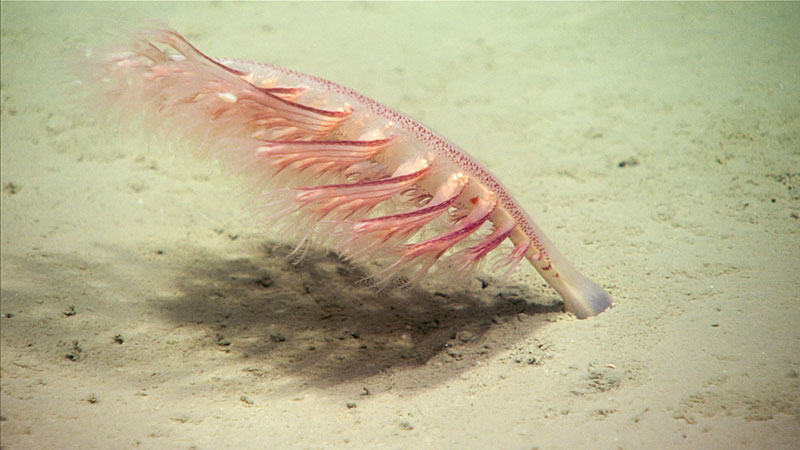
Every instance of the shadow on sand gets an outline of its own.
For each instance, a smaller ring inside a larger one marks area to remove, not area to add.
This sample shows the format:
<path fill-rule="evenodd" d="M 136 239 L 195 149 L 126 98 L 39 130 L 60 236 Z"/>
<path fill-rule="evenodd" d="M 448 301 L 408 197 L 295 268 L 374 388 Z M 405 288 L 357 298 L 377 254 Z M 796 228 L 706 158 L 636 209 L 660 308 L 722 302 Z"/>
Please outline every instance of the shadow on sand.
<path fill-rule="evenodd" d="M 28 280 L 3 291 L 4 307 L 18 316 L 6 325 L 19 329 L 19 340 L 78 339 L 94 351 L 107 353 L 106 359 L 87 358 L 84 364 L 113 367 L 142 365 L 144 371 L 161 352 L 175 352 L 174 343 L 161 348 L 167 340 L 191 346 L 182 352 L 227 353 L 237 364 L 301 379 L 304 385 L 321 386 L 360 381 L 378 374 L 405 371 L 410 381 L 417 377 L 429 384 L 443 382 L 472 367 L 475 362 L 507 350 L 536 331 L 554 313 L 561 312 L 562 306 L 523 285 L 472 278 L 458 283 L 432 279 L 419 288 L 376 291 L 359 282 L 365 274 L 330 253 L 310 251 L 299 266 L 291 264 L 286 247 L 253 248 L 233 258 L 199 248 L 165 251 L 163 256 L 156 250 L 105 249 L 104 259 L 115 263 L 86 262 L 76 254 L 8 260 L 15 277 Z M 153 320 L 169 329 L 182 330 L 180 335 L 167 333 L 138 348 L 133 340 L 123 356 L 108 335 L 133 333 L 138 324 Z M 168 294 L 153 296 L 142 277 L 141 264 L 173 286 Z M 56 331 L 36 330 L 36 323 L 45 317 Z M 79 315 L 66 318 L 61 311 L 74 305 Z M 67 298 L 60 292 L 82 292 L 80 298 Z M 63 350 L 55 347 L 52 357 L 63 359 Z M 53 291 L 53 296 L 38 294 Z"/>

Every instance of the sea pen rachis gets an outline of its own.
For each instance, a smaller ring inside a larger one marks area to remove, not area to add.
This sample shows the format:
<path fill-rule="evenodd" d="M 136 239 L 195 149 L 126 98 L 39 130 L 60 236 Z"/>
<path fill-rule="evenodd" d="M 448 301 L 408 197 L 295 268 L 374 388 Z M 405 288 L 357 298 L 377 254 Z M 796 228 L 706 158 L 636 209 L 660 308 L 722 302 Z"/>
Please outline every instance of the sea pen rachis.
<path fill-rule="evenodd" d="M 469 154 L 417 121 L 336 83 L 271 65 L 205 56 L 176 32 L 168 29 L 150 29 L 137 32 L 129 42 L 112 50 L 93 54 L 91 67 L 96 68 L 94 85 L 102 87 L 102 99 L 125 120 L 143 116 L 145 124 L 180 136 L 205 155 L 223 160 L 237 172 L 251 176 L 259 192 L 254 198 L 255 207 L 277 222 L 283 222 L 302 242 L 312 237 L 350 260 L 385 262 L 372 278 L 376 284 L 399 278 L 412 283 L 434 270 L 468 274 L 490 255 L 497 255 L 496 264 L 510 273 L 524 257 L 563 298 L 566 309 L 582 319 L 600 313 L 611 305 L 611 297 L 603 288 L 584 277 L 566 260 L 497 179 Z"/>

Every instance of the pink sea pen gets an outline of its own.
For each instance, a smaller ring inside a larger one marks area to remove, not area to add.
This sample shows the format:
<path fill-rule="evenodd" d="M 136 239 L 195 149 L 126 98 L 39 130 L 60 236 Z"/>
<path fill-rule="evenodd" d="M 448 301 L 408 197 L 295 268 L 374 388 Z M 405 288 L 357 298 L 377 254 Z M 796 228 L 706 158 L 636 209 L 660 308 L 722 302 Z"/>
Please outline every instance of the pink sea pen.
<path fill-rule="evenodd" d="M 138 107 L 146 121 L 161 129 L 179 130 L 184 140 L 207 155 L 226 161 L 235 172 L 250 175 L 260 190 L 256 197 L 275 221 L 284 220 L 301 240 L 311 237 L 352 261 L 384 260 L 384 266 L 371 276 L 378 285 L 402 275 L 407 282 L 416 282 L 432 269 L 469 275 L 488 255 L 499 252 L 498 265 L 510 273 L 524 257 L 563 298 L 566 309 L 580 318 L 596 315 L 611 306 L 612 298 L 602 287 L 583 276 L 569 263 L 496 178 L 469 154 L 418 122 L 348 88 L 323 79 L 271 65 L 206 56 L 176 32 L 168 29 L 139 30 L 126 45 L 92 55 L 91 66 L 99 69 L 94 83 L 102 89 L 102 98 L 122 116 L 128 112 L 121 105 Z"/>

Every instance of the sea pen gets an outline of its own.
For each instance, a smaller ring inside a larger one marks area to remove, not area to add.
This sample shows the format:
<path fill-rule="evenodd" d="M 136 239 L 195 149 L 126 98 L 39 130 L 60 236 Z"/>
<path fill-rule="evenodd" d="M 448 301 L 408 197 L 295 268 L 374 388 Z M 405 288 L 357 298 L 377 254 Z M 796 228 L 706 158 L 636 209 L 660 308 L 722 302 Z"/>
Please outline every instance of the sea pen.
<path fill-rule="evenodd" d="M 370 278 L 375 285 L 390 282 L 414 283 L 433 270 L 449 274 L 468 275 L 492 254 L 496 266 L 510 274 L 524 257 L 564 300 L 566 310 L 583 319 L 610 308 L 612 299 L 604 289 L 578 272 L 550 241 L 495 176 L 469 154 L 424 125 L 353 90 L 326 80 L 272 65 L 206 56 L 175 31 L 165 28 L 141 29 L 126 43 L 108 51 L 93 53 L 90 60 L 103 101 L 125 119 L 130 110 L 136 110 L 151 127 L 172 132 L 207 156 L 225 161 L 234 171 L 251 177 L 258 192 L 253 200 L 263 215 L 298 237 L 301 243 L 311 239 L 333 249 L 348 260 L 385 262 Z"/>

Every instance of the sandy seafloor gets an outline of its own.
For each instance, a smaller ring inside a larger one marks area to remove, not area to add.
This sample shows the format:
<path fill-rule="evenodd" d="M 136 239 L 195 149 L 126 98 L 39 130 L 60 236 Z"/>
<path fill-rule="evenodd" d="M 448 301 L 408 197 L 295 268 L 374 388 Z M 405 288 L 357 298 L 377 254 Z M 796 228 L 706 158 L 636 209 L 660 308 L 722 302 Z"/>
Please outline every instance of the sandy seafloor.
<path fill-rule="evenodd" d="M 156 4 L 2 4 L 2 423 L 2 448 L 798 448 L 800 437 L 800 30 L 800 4 Z M 504 282 L 484 274 L 457 285 L 433 278 L 418 289 L 376 293 L 356 283 L 362 273 L 321 250 L 312 250 L 300 266 L 292 266 L 281 237 L 251 219 L 239 181 L 210 164 L 169 150 L 160 141 L 126 137 L 107 129 L 69 93 L 78 87 L 63 83 L 66 68 L 97 42 L 88 31 L 98 24 L 134 24 L 143 18 L 158 18 L 178 29 L 209 54 L 275 63 L 341 82 L 421 120 L 487 163 L 573 263 L 615 295 L 615 308 L 585 322 L 562 312 L 559 298 L 528 265 Z"/>

